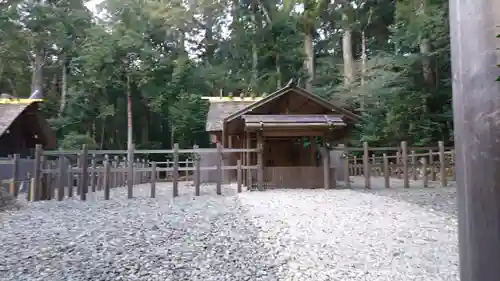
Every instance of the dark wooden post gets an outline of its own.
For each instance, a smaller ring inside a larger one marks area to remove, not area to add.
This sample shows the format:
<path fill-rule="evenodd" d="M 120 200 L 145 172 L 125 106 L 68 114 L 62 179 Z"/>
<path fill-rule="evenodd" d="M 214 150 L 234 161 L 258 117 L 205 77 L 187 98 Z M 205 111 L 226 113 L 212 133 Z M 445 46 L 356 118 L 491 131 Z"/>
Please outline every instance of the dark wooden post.
<path fill-rule="evenodd" d="M 39 144 L 37 144 L 35 148 L 34 162 L 33 179 L 33 186 L 32 201 L 36 201 L 40 200 L 41 192 L 41 181 L 42 175 L 41 168 L 41 164 L 43 152 L 43 147 Z"/>
<path fill-rule="evenodd" d="M 127 195 L 128 199 L 134 198 L 133 197 L 134 177 L 134 155 L 135 145 L 133 144 L 131 145 L 130 145 L 128 150 L 127 153 Z"/>
<path fill-rule="evenodd" d="M 80 200 L 85 201 L 88 187 L 88 148 L 86 144 L 84 144 L 82 148 L 80 167 L 81 177 L 79 188 L 80 192 Z"/>
<path fill-rule="evenodd" d="M 258 150 L 257 161 L 258 169 L 257 173 L 258 185 L 258 189 L 263 191 L 264 187 L 264 162 L 263 158 L 264 150 L 264 143 L 263 139 L 262 132 L 258 132 L 257 137 L 257 145 L 259 152 Z"/>
<path fill-rule="evenodd" d="M 441 141 L 438 142 L 439 152 L 440 172 L 441 187 L 446 187 L 447 185 L 447 180 L 446 165 L 445 156 L 444 143 Z"/>
<path fill-rule="evenodd" d="M 195 196 L 199 196 L 200 194 L 201 174 L 200 160 L 200 156 L 197 151 L 198 147 L 198 145 L 194 145 L 193 148 L 194 161 L 195 167 L 194 178 L 195 192 Z"/>
<path fill-rule="evenodd" d="M 62 201 L 64 199 L 65 179 L 64 174 L 66 166 L 65 163 L 64 159 L 65 160 L 64 156 L 59 156 L 58 161 L 58 170 L 57 189 L 57 199 L 58 201 Z"/>
<path fill-rule="evenodd" d="M 111 167 L 108 159 L 107 158 L 104 162 L 104 171 L 103 180 L 104 196 L 104 200 L 109 200 L 110 198 L 110 182 L 111 178 L 110 175 L 110 171 Z"/>
<path fill-rule="evenodd" d="M 460 281 L 498 281 L 500 274 L 500 172 L 500 147 L 497 142 L 500 137 L 500 98 L 500 82 L 495 80 L 500 76 L 500 68 L 496 66 L 500 62 L 499 39 L 495 37 L 499 34 L 500 18 L 500 0 L 479 0 L 475 1 L 457 0 L 449 2 L 450 8 L 451 45 L 452 63 L 454 128 L 456 153 L 459 239 L 460 267 Z"/>
<path fill-rule="evenodd" d="M 430 180 L 432 181 L 436 181 L 436 176 L 434 162 L 434 154 L 433 150 L 429 150 L 429 162 L 428 162 L 430 170 Z"/>
<path fill-rule="evenodd" d="M 96 174 L 97 176 L 96 169 L 96 157 L 95 155 L 96 154 L 92 155 L 91 163 L 90 180 L 91 191 L 94 192 L 96 191 Z"/>
<path fill-rule="evenodd" d="M 73 183 L 74 179 L 72 165 L 70 164 L 68 164 L 67 169 L 67 179 L 68 197 L 73 197 Z"/>
<path fill-rule="evenodd" d="M 223 170 L 222 168 L 223 162 L 223 147 L 221 143 L 217 143 L 217 162 L 216 166 L 218 178 L 217 177 L 216 190 L 216 194 L 221 196 L 222 192 Z"/>
<path fill-rule="evenodd" d="M 323 160 L 323 173 L 324 177 L 323 178 L 324 184 L 324 188 L 326 189 L 330 189 L 331 182 L 329 181 L 331 180 L 329 155 L 328 150 L 325 146 L 323 146 L 321 152 Z M 336 179 L 333 180 L 336 181 Z"/>
<path fill-rule="evenodd" d="M 353 174 L 354 176 L 358 176 L 359 175 L 359 171 L 357 163 L 358 161 L 357 156 L 353 156 L 353 168 L 354 172 Z"/>
<path fill-rule="evenodd" d="M 240 193 L 242 192 L 242 169 L 241 160 L 239 159 L 237 159 L 237 192 Z"/>
<path fill-rule="evenodd" d="M 402 155 L 403 169 L 403 184 L 404 188 L 409 188 L 409 177 L 408 158 L 408 150 L 407 143 L 406 141 L 402 141 L 401 144 Z"/>
<path fill-rule="evenodd" d="M 12 167 L 12 172 L 11 191 L 12 195 L 16 198 L 18 197 L 19 190 L 19 186 L 18 182 L 19 178 L 19 167 L 20 155 L 18 154 L 14 154 L 13 158 Z"/>
<path fill-rule="evenodd" d="M 423 187 L 428 187 L 428 179 L 429 181 L 427 170 L 427 160 L 424 156 L 422 159 L 422 175 Z"/>
<path fill-rule="evenodd" d="M 418 179 L 417 174 L 417 159 L 416 154 L 414 150 L 412 150 L 411 153 L 412 172 L 412 178 L 415 182 Z"/>
<path fill-rule="evenodd" d="M 179 176 L 179 144 L 175 142 L 173 149 L 173 169 L 172 173 L 173 191 L 173 197 L 175 197 L 179 196 L 178 186 Z"/>
<path fill-rule="evenodd" d="M 346 188 L 350 188 L 350 174 L 349 157 L 349 153 L 345 144 L 344 146 L 344 168 L 344 178 L 345 186 Z"/>
<path fill-rule="evenodd" d="M 386 153 L 383 153 L 383 170 L 384 178 L 385 188 L 390 188 L 390 171 L 388 158 Z"/>
<path fill-rule="evenodd" d="M 156 194 L 156 162 L 152 162 L 151 164 L 151 168 L 150 185 L 151 183 L 150 190 L 150 194 L 151 198 L 155 198 Z"/>
<path fill-rule="evenodd" d="M 246 170 L 246 183 L 247 189 L 251 189 L 252 181 L 251 179 L 252 175 L 252 170 L 248 168 Z M 251 155 L 251 154 L 248 150 L 245 154 L 246 162 L 247 167 L 252 166 Z M 250 132 L 246 132 L 246 147 L 247 149 L 251 149 L 251 136 Z"/>
<path fill-rule="evenodd" d="M 369 150 L 368 143 L 364 141 L 363 146 L 364 153 L 363 158 L 363 166 L 365 181 L 365 187 L 366 189 L 370 189 L 371 188 L 370 183 L 370 169 L 371 169 L 369 161 Z"/>

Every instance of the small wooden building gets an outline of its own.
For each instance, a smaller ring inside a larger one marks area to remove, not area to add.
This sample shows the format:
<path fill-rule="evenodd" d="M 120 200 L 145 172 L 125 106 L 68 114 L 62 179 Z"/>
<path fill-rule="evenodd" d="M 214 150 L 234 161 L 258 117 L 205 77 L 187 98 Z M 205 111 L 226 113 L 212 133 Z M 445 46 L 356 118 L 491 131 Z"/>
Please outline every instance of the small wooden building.
<path fill-rule="evenodd" d="M 324 172 L 330 169 L 324 169 L 321 155 L 329 155 L 329 153 L 320 153 L 322 147 L 327 147 L 327 143 L 334 145 L 343 143 L 346 136 L 355 121 L 361 118 L 357 115 L 331 103 L 289 82 L 289 85 L 267 96 L 257 98 L 227 97 L 223 98 L 215 97 L 207 97 L 210 103 L 206 129 L 210 133 L 213 143 L 220 143 L 226 148 L 254 148 L 259 147 L 263 149 L 264 182 L 267 187 L 303 188 L 316 188 L 324 186 Z M 225 159 L 225 165 L 236 165 L 236 160 L 241 159 L 243 165 L 256 165 L 258 160 L 256 153 L 241 153 L 232 155 Z M 246 174 L 244 178 L 251 177 L 251 182 L 256 184 L 257 172 L 250 175 Z M 227 173 L 227 180 L 234 180 L 236 173 Z"/>
<path fill-rule="evenodd" d="M 23 99 L 7 98 L 4 96 L 0 98 L 0 157 L 5 157 L 14 154 L 19 154 L 22 156 L 27 156 L 31 154 L 36 144 L 42 144 L 47 149 L 52 149 L 56 147 L 56 138 L 54 133 L 45 119 L 41 115 L 38 109 L 40 100 L 30 99 Z"/>

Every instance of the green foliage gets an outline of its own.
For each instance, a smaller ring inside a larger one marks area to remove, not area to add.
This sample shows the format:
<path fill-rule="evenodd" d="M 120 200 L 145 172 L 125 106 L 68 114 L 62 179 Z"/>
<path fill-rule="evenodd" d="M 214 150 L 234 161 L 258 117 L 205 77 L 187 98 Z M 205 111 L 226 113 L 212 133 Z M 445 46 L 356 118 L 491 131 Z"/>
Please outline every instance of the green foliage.
<path fill-rule="evenodd" d="M 42 110 L 57 133 L 60 147 L 80 148 L 82 144 L 107 149 L 124 149 L 127 141 L 127 92 L 132 95 L 133 138 L 138 148 L 167 148 L 177 141 L 182 147 L 210 145 L 204 129 L 208 104 L 200 97 L 242 90 L 260 94 L 272 92 L 292 78 L 297 78 L 303 87 L 307 77 L 304 69 L 304 33 L 313 34 L 315 76 L 313 82 L 315 94 L 357 110 L 363 104 L 363 118 L 351 140 L 354 144 L 363 141 L 382 145 L 395 144 L 401 140 L 423 145 L 452 139 L 449 33 L 447 19 L 447 0 L 418 1 L 356 0 L 354 5 L 329 5 L 323 0 L 292 1 L 223 1 L 203 0 L 189 6 L 180 1 L 106 0 L 101 4 L 106 13 L 98 18 L 84 7 L 81 0 L 29 1 L 18 5 L 0 4 L 0 91 L 28 97 L 36 79 L 32 72 L 35 54 L 42 57 L 42 84 L 46 100 Z M 344 85 L 344 54 L 342 40 L 346 27 L 352 30 L 352 50 L 357 80 L 353 85 Z M 367 57 L 365 79 L 360 83 L 362 31 L 365 35 Z M 424 74 L 424 69 L 430 70 L 432 81 Z"/>
<path fill-rule="evenodd" d="M 61 141 L 59 145 L 61 149 L 65 149 L 76 150 L 81 149 L 84 144 L 88 145 L 88 149 L 97 149 L 98 147 L 93 138 L 89 135 L 83 134 L 79 134 L 75 132 L 71 132 L 65 136 L 64 137 Z"/>

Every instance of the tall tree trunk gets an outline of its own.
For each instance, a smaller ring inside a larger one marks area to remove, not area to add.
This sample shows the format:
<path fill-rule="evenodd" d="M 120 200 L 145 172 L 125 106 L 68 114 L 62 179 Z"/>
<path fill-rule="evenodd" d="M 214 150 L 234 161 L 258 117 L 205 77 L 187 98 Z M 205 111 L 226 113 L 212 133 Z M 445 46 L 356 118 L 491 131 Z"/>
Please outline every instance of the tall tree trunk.
<path fill-rule="evenodd" d="M 419 45 L 420 50 L 420 54 L 422 58 L 422 72 L 424 80 L 428 86 L 434 86 L 434 77 L 432 67 L 431 59 L 430 55 L 432 50 L 430 40 L 422 35 L 421 34 Z M 421 17 L 425 17 L 426 12 L 427 8 L 427 4 L 426 0 L 419 0 L 415 2 L 415 10 L 416 14 Z"/>
<path fill-rule="evenodd" d="M 251 80 L 250 85 L 253 91 L 257 91 L 256 90 L 258 86 L 257 84 L 258 82 L 258 49 L 255 36 L 252 39 L 252 61 Z M 254 28 L 254 34 L 258 33 L 257 12 L 257 5 L 255 1 L 253 1 L 252 4 L 252 9 L 251 18 Z"/>
<path fill-rule="evenodd" d="M 126 82 L 127 98 L 127 149 L 131 149 L 133 145 L 133 140 L 132 109 L 132 104 L 131 85 L 130 76 L 127 72 Z M 132 159 L 128 159 L 129 161 Z"/>
<path fill-rule="evenodd" d="M 61 117 L 64 111 L 67 101 L 67 86 L 68 88 L 67 81 L 67 68 L 66 59 L 62 59 L 61 81 L 61 94 L 60 101 L 59 114 L 58 112 L 59 117 Z"/>
<path fill-rule="evenodd" d="M 432 86 L 434 85 L 434 76 L 432 68 L 431 58 L 430 55 L 431 51 L 431 47 L 429 39 L 425 38 L 421 38 L 420 41 L 420 52 L 422 59 L 422 69 L 423 77 L 427 85 Z"/>
<path fill-rule="evenodd" d="M 347 22 L 344 30 L 342 40 L 343 54 L 344 76 L 344 83 L 349 89 L 355 81 L 355 76 L 354 61 L 352 47 L 352 30 Z M 346 19 L 347 15 L 343 15 L 344 19 Z"/>
<path fill-rule="evenodd" d="M 366 44 L 366 40 L 365 33 L 363 30 L 361 33 L 362 40 L 361 45 L 361 84 L 364 85 L 365 83 L 366 75 L 367 61 Z"/>
<path fill-rule="evenodd" d="M 44 53 L 42 49 L 43 48 L 36 48 L 35 53 L 35 55 L 32 62 L 32 70 L 31 89 L 31 93 L 33 93 L 37 90 L 39 91 L 41 96 L 43 96 L 43 70 L 45 59 Z"/>
<path fill-rule="evenodd" d="M 363 30 L 361 33 L 361 59 L 361 85 L 363 85 L 365 84 L 366 76 L 367 60 L 366 45 L 366 40 L 365 33 Z M 360 102 L 360 110 L 364 110 L 364 106 L 365 104 L 363 99 L 361 97 Z"/>
<path fill-rule="evenodd" d="M 280 55 L 279 51 L 277 51 L 275 59 L 276 71 L 276 81 L 277 87 L 278 89 L 282 87 L 282 76 L 280 62 Z"/>
<path fill-rule="evenodd" d="M 313 31 L 312 27 L 307 27 L 304 34 L 304 51 L 305 55 L 304 62 L 304 67 L 308 76 L 306 82 L 306 90 L 310 91 L 311 93 L 313 90 L 313 84 L 315 71 L 314 66 L 314 56 L 313 35 Z"/>

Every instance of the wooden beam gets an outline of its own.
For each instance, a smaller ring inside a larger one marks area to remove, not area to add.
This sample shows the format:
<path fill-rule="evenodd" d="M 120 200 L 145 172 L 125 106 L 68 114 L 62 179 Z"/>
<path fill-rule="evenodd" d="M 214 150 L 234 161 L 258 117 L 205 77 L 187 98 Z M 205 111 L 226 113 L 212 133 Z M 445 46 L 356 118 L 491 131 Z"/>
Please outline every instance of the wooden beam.
<path fill-rule="evenodd" d="M 262 131 L 262 135 L 266 137 L 294 137 L 313 136 L 324 136 L 325 133 L 323 131 L 303 130 L 291 130 L 287 131 Z"/>
<path fill-rule="evenodd" d="M 450 19 L 452 62 L 454 127 L 456 156 L 459 235 L 460 281 L 498 281 L 500 274 L 500 184 L 500 146 L 497 142 L 500 138 L 500 82 L 496 81 L 500 74 L 500 68 L 496 66 L 500 61 L 500 54 L 497 49 L 500 38 L 496 38 L 499 33 L 500 17 L 500 0 L 450 1 Z"/>

